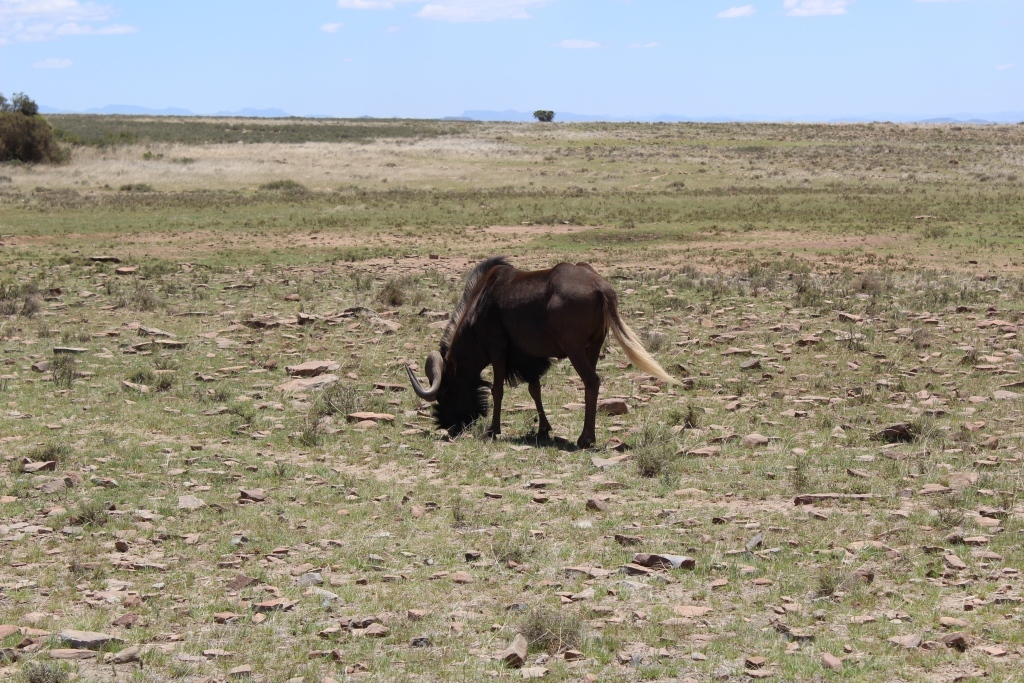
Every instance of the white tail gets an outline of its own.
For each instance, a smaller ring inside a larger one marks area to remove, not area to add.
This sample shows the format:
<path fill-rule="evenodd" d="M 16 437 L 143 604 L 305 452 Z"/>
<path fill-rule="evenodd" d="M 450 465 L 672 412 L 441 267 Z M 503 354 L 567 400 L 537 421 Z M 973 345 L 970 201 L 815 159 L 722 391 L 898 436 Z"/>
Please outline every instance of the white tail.
<path fill-rule="evenodd" d="M 644 347 L 641 341 L 625 322 L 620 318 L 616 309 L 610 305 L 608 313 L 611 328 L 616 339 L 634 366 L 646 373 L 662 380 L 670 384 L 680 384 L 680 382 L 671 376 Z"/>

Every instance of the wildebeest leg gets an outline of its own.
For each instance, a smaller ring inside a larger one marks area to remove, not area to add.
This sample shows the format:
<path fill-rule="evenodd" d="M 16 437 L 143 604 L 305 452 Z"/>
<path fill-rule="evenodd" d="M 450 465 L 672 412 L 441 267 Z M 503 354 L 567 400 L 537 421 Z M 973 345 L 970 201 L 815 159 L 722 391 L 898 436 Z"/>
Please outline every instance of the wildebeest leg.
<path fill-rule="evenodd" d="M 547 418 L 542 404 L 541 393 L 541 386 L 539 381 L 530 382 L 528 386 L 529 392 L 535 403 L 538 414 L 538 436 L 541 438 L 548 438 L 551 431 L 551 426 Z"/>
<path fill-rule="evenodd" d="M 594 445 L 596 438 L 595 430 L 597 401 L 600 387 L 600 379 L 596 372 L 596 355 L 582 350 L 568 355 L 570 361 L 584 383 L 585 393 L 585 413 L 584 428 L 577 442 L 579 448 L 588 448 Z"/>
<path fill-rule="evenodd" d="M 501 405 L 506 374 L 505 362 L 503 358 L 493 362 L 493 373 L 492 396 L 494 404 L 491 425 L 485 434 L 485 438 L 493 438 L 497 436 L 501 433 L 500 419 L 501 415 Z"/>

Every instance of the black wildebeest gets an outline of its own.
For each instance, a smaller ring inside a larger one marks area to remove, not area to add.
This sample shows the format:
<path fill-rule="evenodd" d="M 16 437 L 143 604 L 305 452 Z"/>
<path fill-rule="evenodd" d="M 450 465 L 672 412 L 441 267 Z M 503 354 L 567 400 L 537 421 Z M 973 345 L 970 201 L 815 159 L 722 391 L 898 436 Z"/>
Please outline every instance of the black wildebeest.
<path fill-rule="evenodd" d="M 517 270 L 503 257 L 495 257 L 478 264 L 468 275 L 464 293 L 447 326 L 438 351 L 430 353 L 425 363 L 430 386 L 424 389 L 410 367 L 406 368 L 415 393 L 422 399 L 435 402 L 434 416 L 439 426 L 455 434 L 486 414 L 488 387 L 495 403 L 488 437 L 500 434 L 501 404 L 505 383 L 526 382 L 539 414 L 538 436 L 547 437 L 551 430 L 541 402 L 540 379 L 550 367 L 550 359 L 569 359 L 585 385 L 585 417 L 583 430 L 576 444 L 585 449 L 595 443 L 595 420 L 600 380 L 595 367 L 609 328 L 636 368 L 670 383 L 677 383 L 644 348 L 643 344 L 619 316 L 615 290 L 587 263 L 561 263 L 548 270 L 529 272 Z M 480 375 L 488 365 L 493 365 L 493 384 L 488 384 Z"/>

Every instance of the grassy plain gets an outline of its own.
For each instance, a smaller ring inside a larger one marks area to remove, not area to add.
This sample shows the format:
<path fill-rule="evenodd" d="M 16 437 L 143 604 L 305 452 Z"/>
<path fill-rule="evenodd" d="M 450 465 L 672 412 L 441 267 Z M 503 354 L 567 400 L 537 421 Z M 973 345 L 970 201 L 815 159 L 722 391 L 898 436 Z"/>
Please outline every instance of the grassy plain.
<path fill-rule="evenodd" d="M 53 117 L 65 140 L 77 140 L 68 166 L 0 166 L 0 616 L 1 675 L 30 680 L 240 680 L 249 665 L 253 680 L 514 681 L 538 666 L 554 681 L 801 680 L 897 681 L 1018 680 L 1024 648 L 1022 585 L 1021 321 L 1024 316 L 1024 126 L 524 125 L 451 122 L 160 120 L 123 117 Z M 599 450 L 577 451 L 583 388 L 568 363 L 557 364 L 545 380 L 545 398 L 558 440 L 538 443 L 526 390 L 511 390 L 502 438 L 488 443 L 478 428 L 455 439 L 433 433 L 427 408 L 405 389 L 404 363 L 419 364 L 438 343 L 437 312 L 450 310 L 471 262 L 498 252 L 525 268 L 587 259 L 617 287 L 626 317 L 682 387 L 657 386 L 631 369 L 613 341 L 600 365 L 603 397 L 625 398 L 629 414 L 598 417 Z M 311 360 L 334 361 L 339 381 L 325 389 L 282 391 L 287 367 Z M 635 576 L 619 571 L 637 552 L 688 555 L 696 566 Z M 67 628 L 118 636 L 92 659 L 61 659 Z M 532 641 L 526 670 L 514 670 L 494 659 L 521 631 Z M 796 497 L 816 492 L 862 496 L 794 505 Z M 345 420 L 356 411 L 393 414 L 375 426 Z M 906 424 L 898 440 L 878 432 Z"/>

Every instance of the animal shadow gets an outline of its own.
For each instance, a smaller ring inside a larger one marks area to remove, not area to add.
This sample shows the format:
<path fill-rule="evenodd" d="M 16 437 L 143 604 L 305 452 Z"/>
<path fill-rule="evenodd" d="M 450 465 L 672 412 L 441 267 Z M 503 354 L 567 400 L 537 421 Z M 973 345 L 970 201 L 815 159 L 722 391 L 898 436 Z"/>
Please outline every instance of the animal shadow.
<path fill-rule="evenodd" d="M 560 451 L 570 453 L 582 450 L 574 442 L 558 436 L 540 436 L 536 432 L 503 440 L 508 445 L 522 445 L 540 448 L 555 448 Z"/>

